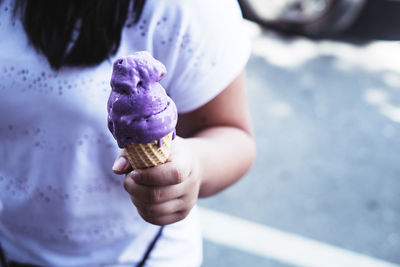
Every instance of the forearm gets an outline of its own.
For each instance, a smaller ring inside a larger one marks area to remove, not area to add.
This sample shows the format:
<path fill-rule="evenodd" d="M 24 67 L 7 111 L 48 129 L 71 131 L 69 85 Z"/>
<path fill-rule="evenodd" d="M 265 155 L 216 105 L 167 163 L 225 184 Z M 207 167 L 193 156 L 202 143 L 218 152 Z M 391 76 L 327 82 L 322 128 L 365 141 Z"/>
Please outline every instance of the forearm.
<path fill-rule="evenodd" d="M 177 134 L 185 139 L 185 147 L 188 146 L 195 159 L 194 170 L 200 186 L 199 193 L 199 197 L 205 197 L 210 196 L 226 188 L 241 178 L 251 166 L 255 156 L 255 146 L 253 138 L 251 120 L 246 98 L 246 93 L 244 84 L 245 78 L 245 74 L 243 70 L 222 92 L 209 102 L 197 109 L 189 113 L 184 114 L 180 114 L 177 127 Z"/>
<path fill-rule="evenodd" d="M 255 146 L 253 138 L 250 134 L 240 129 L 233 127 L 226 127 L 220 126 L 218 127 L 210 127 L 199 132 L 192 137 L 186 139 L 188 145 L 189 145 L 195 156 L 197 168 L 198 176 L 200 180 L 200 184 L 199 197 L 205 197 L 210 196 L 226 188 L 241 178 L 249 169 L 255 157 Z"/>

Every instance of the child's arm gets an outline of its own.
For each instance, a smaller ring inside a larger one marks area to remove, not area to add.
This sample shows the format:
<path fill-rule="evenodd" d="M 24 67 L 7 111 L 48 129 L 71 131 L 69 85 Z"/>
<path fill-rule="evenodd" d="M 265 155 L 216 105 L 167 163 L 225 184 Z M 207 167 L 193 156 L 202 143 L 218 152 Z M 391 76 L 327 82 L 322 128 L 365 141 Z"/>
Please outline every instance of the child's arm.
<path fill-rule="evenodd" d="M 204 197 L 212 195 L 224 189 L 242 177 L 252 164 L 255 154 L 255 150 L 249 113 L 245 96 L 244 79 L 244 73 L 241 73 L 225 90 L 211 101 L 198 109 L 187 114 L 180 115 L 177 128 L 178 136 L 174 142 L 170 157 L 167 163 L 149 169 L 133 171 L 126 175 L 124 185 L 139 213 L 145 220 L 151 223 L 162 225 L 176 222 L 185 218 L 196 202 L 198 197 Z M 126 161 L 122 160 L 114 168 L 115 173 L 123 173 L 128 171 Z"/>
<path fill-rule="evenodd" d="M 193 112 L 180 116 L 177 129 L 179 134 L 183 137 L 188 137 L 187 143 L 191 145 L 199 161 L 200 165 L 201 186 L 199 196 L 204 197 L 212 195 L 227 187 L 242 177 L 249 168 L 253 161 L 255 153 L 255 148 L 253 139 L 251 122 L 247 104 L 244 82 L 244 73 L 241 73 L 222 93 L 204 106 Z"/>

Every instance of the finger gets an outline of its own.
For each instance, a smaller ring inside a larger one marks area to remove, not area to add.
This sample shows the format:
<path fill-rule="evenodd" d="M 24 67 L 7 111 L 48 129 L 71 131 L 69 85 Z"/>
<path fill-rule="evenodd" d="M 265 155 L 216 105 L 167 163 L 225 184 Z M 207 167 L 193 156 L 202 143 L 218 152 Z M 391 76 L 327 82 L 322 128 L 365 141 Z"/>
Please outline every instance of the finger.
<path fill-rule="evenodd" d="M 136 170 L 130 173 L 131 177 L 136 183 L 144 185 L 153 186 L 162 186 L 173 185 L 178 184 L 183 182 L 186 176 L 182 168 L 178 168 L 176 164 L 172 162 L 167 162 L 167 163 L 150 168 L 142 170 Z"/>
<path fill-rule="evenodd" d="M 138 184 L 132 179 L 129 174 L 125 177 L 124 184 L 125 190 L 133 197 L 145 203 L 159 203 L 167 201 L 174 199 L 179 198 L 184 194 L 184 184 L 181 184 L 169 186 L 149 186 Z"/>
<path fill-rule="evenodd" d="M 119 174 L 125 174 L 130 172 L 131 170 L 132 172 L 132 168 L 127 158 L 125 149 L 123 149 L 117 157 L 113 165 L 112 169 L 114 173 Z"/>
<path fill-rule="evenodd" d="M 162 203 L 156 204 L 148 204 L 137 201 L 134 197 L 130 197 L 137 208 L 138 212 L 144 220 L 153 224 L 162 225 L 173 223 L 177 222 L 185 218 L 193 207 L 195 205 L 196 201 L 188 199 L 184 197 L 176 199 Z"/>
<path fill-rule="evenodd" d="M 175 199 L 168 201 L 160 203 L 152 204 L 144 203 L 139 200 L 138 200 L 133 197 L 131 197 L 132 202 L 133 202 L 136 207 L 141 213 L 141 214 L 147 218 L 156 218 L 166 216 L 180 211 L 184 209 L 185 209 L 186 204 L 184 203 L 182 199 Z"/>
<path fill-rule="evenodd" d="M 182 220 L 186 218 L 190 211 L 191 210 L 184 210 L 176 212 L 172 214 L 167 215 L 158 217 L 148 217 L 145 215 L 141 213 L 142 212 L 138 210 L 138 212 L 143 219 L 149 223 L 161 226 L 171 224 Z"/>

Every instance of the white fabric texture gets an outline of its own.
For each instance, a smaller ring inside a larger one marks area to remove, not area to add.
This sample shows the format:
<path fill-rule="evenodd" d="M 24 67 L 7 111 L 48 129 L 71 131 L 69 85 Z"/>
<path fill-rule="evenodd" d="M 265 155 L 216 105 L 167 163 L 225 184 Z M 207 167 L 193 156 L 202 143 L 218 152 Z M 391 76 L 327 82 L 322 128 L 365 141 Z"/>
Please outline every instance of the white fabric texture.
<path fill-rule="evenodd" d="M 166 65 L 167 74 L 161 83 L 176 104 L 180 113 L 192 111 L 208 102 L 223 90 L 243 69 L 249 57 L 250 45 L 243 29 L 241 14 L 237 2 L 232 0 L 148 0 L 138 23 L 133 25 L 128 21 L 123 30 L 121 44 L 117 54 L 96 67 L 79 68 L 75 67 L 62 68 L 59 72 L 52 70 L 44 56 L 37 53 L 29 43 L 19 20 L 12 17 L 12 0 L 4 0 L 0 6 L 0 111 L 0 241 L 9 259 L 46 266 L 131 266 L 139 261 L 147 247 L 158 231 L 158 227 L 147 223 L 139 216 L 122 185 L 123 177 L 112 174 L 111 167 L 119 151 L 116 142 L 108 131 L 106 105 L 111 88 L 109 84 L 113 61 L 118 57 L 145 49 Z M 188 217 L 182 221 L 165 227 L 164 232 L 151 255 L 147 266 L 198 266 L 202 263 L 201 237 L 194 208 Z"/>

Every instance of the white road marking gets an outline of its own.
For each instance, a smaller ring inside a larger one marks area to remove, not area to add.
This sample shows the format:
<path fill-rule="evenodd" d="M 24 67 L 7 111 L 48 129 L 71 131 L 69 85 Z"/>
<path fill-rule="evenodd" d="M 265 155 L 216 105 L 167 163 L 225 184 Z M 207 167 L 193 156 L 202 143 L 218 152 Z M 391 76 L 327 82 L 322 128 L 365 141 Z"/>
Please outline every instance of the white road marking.
<path fill-rule="evenodd" d="M 204 238 L 212 242 L 237 249 L 269 259 L 271 259 L 297 266 L 318 267 L 400 267 L 399 265 L 350 251 L 324 243 L 285 232 L 229 215 L 199 207 L 199 216 Z"/>

